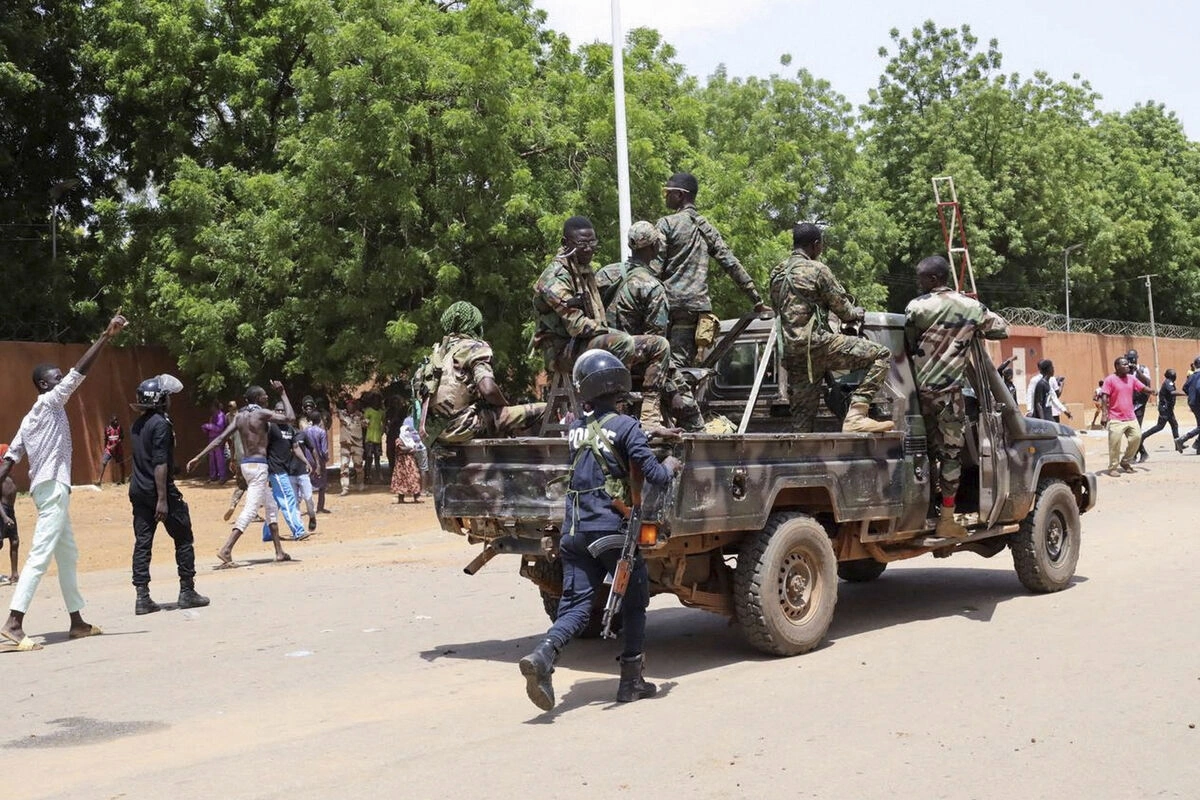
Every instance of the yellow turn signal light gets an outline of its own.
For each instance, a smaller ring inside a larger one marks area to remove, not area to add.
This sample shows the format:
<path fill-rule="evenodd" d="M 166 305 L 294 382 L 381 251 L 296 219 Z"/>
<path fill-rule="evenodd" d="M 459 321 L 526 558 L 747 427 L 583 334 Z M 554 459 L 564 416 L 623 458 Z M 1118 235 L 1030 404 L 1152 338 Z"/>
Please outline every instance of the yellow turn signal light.
<path fill-rule="evenodd" d="M 650 547 L 657 545 L 658 534 L 656 524 L 645 522 L 641 524 L 638 542 L 639 546 Z"/>

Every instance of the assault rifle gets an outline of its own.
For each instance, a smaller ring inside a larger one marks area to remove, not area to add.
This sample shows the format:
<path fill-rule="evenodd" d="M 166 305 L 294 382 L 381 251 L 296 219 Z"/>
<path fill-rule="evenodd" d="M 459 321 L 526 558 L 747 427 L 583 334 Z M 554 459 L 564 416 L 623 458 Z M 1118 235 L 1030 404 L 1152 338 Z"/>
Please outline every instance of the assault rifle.
<path fill-rule="evenodd" d="M 625 518 L 625 528 L 621 543 L 621 551 L 614 570 L 609 594 L 605 606 L 602 619 L 601 637 L 605 639 L 615 638 L 616 634 L 612 631 L 613 620 L 620 611 L 636 557 L 641 526 L 641 494 L 643 477 L 639 468 L 632 464 L 629 478 L 632 507 L 628 506 L 619 498 L 613 498 L 612 506 Z M 617 537 L 605 537 L 592 544 L 597 546 L 605 539 L 612 539 Z"/>

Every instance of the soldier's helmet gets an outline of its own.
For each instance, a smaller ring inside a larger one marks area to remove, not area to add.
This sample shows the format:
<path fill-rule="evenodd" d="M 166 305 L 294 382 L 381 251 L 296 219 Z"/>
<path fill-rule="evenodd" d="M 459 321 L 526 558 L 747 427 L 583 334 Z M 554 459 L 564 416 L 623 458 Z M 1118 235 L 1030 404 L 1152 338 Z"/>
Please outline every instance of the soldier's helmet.
<path fill-rule="evenodd" d="M 597 349 L 590 349 L 579 356 L 574 366 L 572 380 L 576 392 L 582 402 L 590 402 L 601 396 L 617 393 L 628 393 L 631 389 L 631 376 L 627 367 L 614 355 L 608 351 Z"/>
<path fill-rule="evenodd" d="M 184 385 L 176 378 L 167 373 L 141 381 L 136 390 L 136 402 L 132 405 L 143 410 L 161 409 L 166 407 L 169 395 L 182 391 Z"/>
<path fill-rule="evenodd" d="M 643 220 L 634 223 L 629 229 L 627 238 L 630 249 L 634 250 L 652 246 L 661 249 L 665 242 L 665 237 L 652 223 Z"/>
<path fill-rule="evenodd" d="M 685 172 L 679 172 L 672 175 L 667 181 L 664 188 L 669 189 L 679 189 L 694 197 L 698 192 L 698 182 L 693 174 Z"/>

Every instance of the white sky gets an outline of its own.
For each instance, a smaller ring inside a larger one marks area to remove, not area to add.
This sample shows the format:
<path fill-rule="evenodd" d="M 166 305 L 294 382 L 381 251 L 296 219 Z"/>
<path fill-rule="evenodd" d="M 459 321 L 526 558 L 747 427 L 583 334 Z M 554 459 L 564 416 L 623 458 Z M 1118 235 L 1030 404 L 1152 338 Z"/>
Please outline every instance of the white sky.
<path fill-rule="evenodd" d="M 1102 96 L 1101 109 L 1120 112 L 1148 100 L 1160 101 L 1177 114 L 1193 138 L 1200 136 L 1200 4 L 1151 0 L 1118 3 L 1111 0 L 971 0 L 939 4 L 901 0 L 621 0 L 623 29 L 647 26 L 661 31 L 690 73 L 704 78 L 723 62 L 732 76 L 792 74 L 802 66 L 857 105 L 866 102 L 867 91 L 876 85 L 885 63 L 876 53 L 880 45 L 890 47 L 889 29 L 898 27 L 905 35 L 931 17 L 940 28 L 969 24 L 983 49 L 990 38 L 998 38 L 1004 70 L 1028 76 L 1040 69 L 1063 81 L 1078 73 Z M 548 11 L 548 26 L 568 35 L 574 44 L 611 39 L 610 0 L 534 0 L 534 5 Z M 790 68 L 780 67 L 779 56 L 785 52 L 794 56 Z"/>

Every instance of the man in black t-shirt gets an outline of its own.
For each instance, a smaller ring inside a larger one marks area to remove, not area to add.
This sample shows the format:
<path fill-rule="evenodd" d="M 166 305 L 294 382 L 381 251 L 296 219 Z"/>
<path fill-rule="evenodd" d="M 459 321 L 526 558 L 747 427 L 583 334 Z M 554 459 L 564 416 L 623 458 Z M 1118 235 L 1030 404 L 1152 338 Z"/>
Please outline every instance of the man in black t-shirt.
<path fill-rule="evenodd" d="M 178 607 L 185 608 L 208 606 L 210 600 L 195 591 L 194 539 L 188 507 L 173 480 L 175 438 L 171 421 L 167 414 L 170 395 L 182 390 L 182 384 L 170 374 L 144 380 L 137 388 L 137 402 L 130 405 L 142 413 L 130 430 L 133 466 L 129 492 L 132 508 L 135 540 L 132 563 L 133 583 L 137 593 L 134 614 L 141 615 L 160 611 L 160 606 L 151 599 L 148 589 L 153 540 L 158 523 L 162 522 L 174 542 L 180 588 Z"/>
<path fill-rule="evenodd" d="M 291 531 L 293 540 L 301 540 L 310 536 L 301 519 L 298 500 L 292 486 L 290 477 L 293 460 L 298 459 L 304 463 L 304 457 L 300 447 L 301 438 L 298 430 L 289 424 L 272 422 L 268 429 L 267 460 L 270 487 L 280 514 Z M 264 541 L 270 541 L 270 531 L 264 527 Z M 277 404 L 276 410 L 281 412 L 282 404 Z"/>

